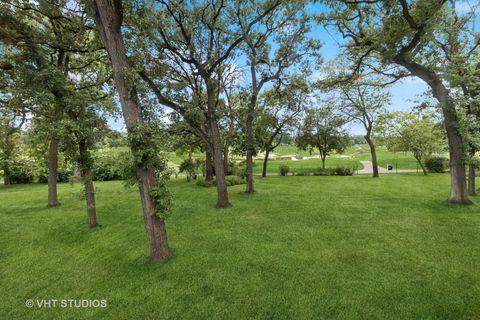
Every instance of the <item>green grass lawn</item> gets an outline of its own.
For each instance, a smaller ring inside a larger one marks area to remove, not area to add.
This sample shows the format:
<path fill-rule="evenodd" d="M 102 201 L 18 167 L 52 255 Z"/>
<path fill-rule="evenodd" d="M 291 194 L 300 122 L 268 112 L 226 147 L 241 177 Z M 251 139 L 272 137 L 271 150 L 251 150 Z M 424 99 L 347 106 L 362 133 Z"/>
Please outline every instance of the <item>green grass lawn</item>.
<path fill-rule="evenodd" d="M 315 159 L 297 160 L 298 161 L 290 160 L 269 160 L 267 167 L 267 173 L 274 174 L 279 174 L 279 166 L 285 165 L 289 166 L 291 172 L 295 172 L 304 170 L 315 169 L 319 168 L 323 165 L 319 157 Z M 334 157 L 327 157 L 325 163 L 326 167 L 334 168 L 340 166 L 352 168 L 357 169 L 362 169 L 363 167 L 359 161 L 355 159 L 344 158 Z M 263 167 L 263 160 L 255 160 L 254 165 L 254 174 L 261 174 Z"/>
<path fill-rule="evenodd" d="M 120 182 L 97 183 L 98 219 L 102 227 L 92 230 L 87 227 L 83 200 L 79 198 L 80 185 L 59 185 L 60 208 L 46 208 L 46 185 L 23 185 L 0 189 L 0 319 L 325 319 L 480 319 L 480 212 L 478 204 L 467 207 L 453 206 L 446 203 L 449 192 L 449 175 L 398 174 L 373 179 L 368 176 L 338 177 L 282 177 L 256 178 L 257 192 L 249 197 L 243 193 L 244 185 L 229 188 L 233 208 L 214 210 L 215 189 L 199 187 L 182 179 L 172 181 L 171 186 L 175 195 L 175 207 L 168 221 L 169 241 L 175 258 L 167 262 L 156 264 L 148 261 L 146 237 L 136 189 L 125 190 Z M 71 308 L 26 308 L 25 299 L 108 299 L 108 307 L 79 309 Z"/>

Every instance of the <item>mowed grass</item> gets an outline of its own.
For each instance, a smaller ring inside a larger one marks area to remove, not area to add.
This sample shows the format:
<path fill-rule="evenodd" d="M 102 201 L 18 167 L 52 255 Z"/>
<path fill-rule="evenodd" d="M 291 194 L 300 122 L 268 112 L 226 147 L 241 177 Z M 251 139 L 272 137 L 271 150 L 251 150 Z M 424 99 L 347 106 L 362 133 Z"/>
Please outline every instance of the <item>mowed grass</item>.
<path fill-rule="evenodd" d="M 0 189 L 0 319 L 476 319 L 480 318 L 480 212 L 478 204 L 466 207 L 449 205 L 446 201 L 449 193 L 448 175 L 399 174 L 373 179 L 368 176 L 338 177 L 280 177 L 256 178 L 256 194 L 249 196 L 243 193 L 244 185 L 229 187 L 233 207 L 222 210 L 214 209 L 215 189 L 199 187 L 180 179 L 170 182 L 175 198 L 175 207 L 168 221 L 168 235 L 174 258 L 165 263 L 150 263 L 147 258 L 147 245 L 138 195 L 135 189 L 125 190 L 120 182 L 97 183 L 98 216 L 101 227 L 91 230 L 87 226 L 83 200 L 78 197 L 79 185 L 60 184 L 59 189 L 61 207 L 46 208 L 46 185 L 15 186 Z M 108 307 L 77 309 L 24 307 L 26 299 L 108 299 Z"/>
<path fill-rule="evenodd" d="M 279 174 L 279 169 L 281 165 L 286 165 L 290 168 L 290 172 L 300 172 L 304 170 L 310 170 L 314 169 L 321 168 L 322 163 L 320 158 L 312 158 L 314 159 L 298 160 L 269 160 L 267 164 L 267 173 L 274 174 Z M 334 168 L 338 166 L 352 168 L 356 170 L 358 169 L 362 169 L 363 167 L 359 161 L 354 159 L 347 158 L 333 157 L 327 157 L 324 165 L 328 168 Z M 254 174 L 261 174 L 263 169 L 263 160 L 254 160 Z"/>

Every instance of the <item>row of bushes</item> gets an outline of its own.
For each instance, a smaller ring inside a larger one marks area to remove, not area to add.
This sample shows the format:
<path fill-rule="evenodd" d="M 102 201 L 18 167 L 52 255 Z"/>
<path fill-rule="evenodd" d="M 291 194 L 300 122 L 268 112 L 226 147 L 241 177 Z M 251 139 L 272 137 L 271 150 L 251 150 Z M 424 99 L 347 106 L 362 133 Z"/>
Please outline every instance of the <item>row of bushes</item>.
<path fill-rule="evenodd" d="M 292 172 L 292 175 L 297 176 L 352 176 L 355 170 L 353 168 L 338 166 L 334 168 L 325 168 L 309 169 L 305 169 L 300 171 Z M 285 176 L 290 173 L 290 169 L 287 165 L 283 165 L 279 167 L 279 171 L 281 176 Z"/>
<path fill-rule="evenodd" d="M 244 178 L 236 176 L 227 176 L 226 178 L 226 182 L 227 186 L 231 186 L 245 184 L 246 182 L 246 180 Z M 206 187 L 212 187 L 216 186 L 216 181 L 215 179 L 211 181 L 207 181 L 204 179 L 200 179 L 197 181 L 197 185 L 199 186 Z"/>

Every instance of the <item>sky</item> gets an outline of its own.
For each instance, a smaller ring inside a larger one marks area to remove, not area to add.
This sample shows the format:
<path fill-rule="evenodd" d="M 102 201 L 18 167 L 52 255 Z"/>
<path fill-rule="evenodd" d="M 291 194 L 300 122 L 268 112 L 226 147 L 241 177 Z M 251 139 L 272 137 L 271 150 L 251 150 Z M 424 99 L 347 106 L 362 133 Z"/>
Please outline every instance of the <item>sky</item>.
<path fill-rule="evenodd" d="M 424 81 L 414 77 L 410 77 L 396 83 L 390 89 L 392 100 L 391 104 L 388 108 L 389 111 L 397 111 L 401 110 L 406 111 L 410 110 L 418 104 L 419 96 L 426 92 L 428 88 Z M 325 63 L 336 58 L 340 51 L 339 43 L 343 41 L 340 35 L 333 30 L 327 30 L 322 26 L 318 25 L 311 31 L 311 36 L 321 40 L 322 42 L 321 54 Z M 480 0 L 464 0 L 456 2 L 456 12 L 463 13 L 469 12 L 472 8 L 476 9 L 477 15 L 480 14 Z M 109 119 L 109 126 L 113 129 L 121 131 L 126 131 L 121 117 L 118 119 Z M 363 134 L 363 127 L 357 124 L 351 124 L 349 128 L 352 135 Z M 315 5 L 311 11 L 318 11 L 322 9 L 319 5 Z M 476 23 L 477 30 L 480 30 L 480 17 Z"/>

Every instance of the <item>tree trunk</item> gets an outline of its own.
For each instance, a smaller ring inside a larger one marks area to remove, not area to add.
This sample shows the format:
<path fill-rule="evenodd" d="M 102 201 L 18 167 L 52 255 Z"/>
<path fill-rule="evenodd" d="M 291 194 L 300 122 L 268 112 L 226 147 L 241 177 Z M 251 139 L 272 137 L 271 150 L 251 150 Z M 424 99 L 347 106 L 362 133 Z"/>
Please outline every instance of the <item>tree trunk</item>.
<path fill-rule="evenodd" d="M 92 228 L 97 226 L 97 221 L 95 199 L 93 179 L 93 175 L 91 165 L 92 160 L 89 153 L 85 138 L 79 141 L 79 162 L 82 178 L 84 181 L 86 202 L 87 208 L 87 213 L 89 222 L 89 226 Z"/>
<path fill-rule="evenodd" d="M 471 163 L 469 164 L 468 177 L 468 194 L 471 195 L 476 195 L 476 185 L 475 181 L 476 177 L 476 165 L 475 163 Z M 476 149 L 474 147 L 470 147 L 470 155 L 473 159 L 476 153 Z"/>
<path fill-rule="evenodd" d="M 212 88 L 213 84 L 209 84 L 209 88 L 207 88 L 208 106 L 207 117 L 212 140 L 213 162 L 215 171 L 217 191 L 217 201 L 216 208 L 225 208 L 230 206 L 228 196 L 222 151 L 222 146 L 218 124 L 215 113 L 215 109 L 217 102 L 216 92 Z"/>
<path fill-rule="evenodd" d="M 229 161 L 229 153 L 228 146 L 226 146 L 224 147 L 223 158 L 224 168 L 226 175 L 228 175 Z"/>
<path fill-rule="evenodd" d="M 214 176 L 214 172 L 213 168 L 211 152 L 207 151 L 205 153 L 205 180 L 208 181 L 213 181 Z"/>
<path fill-rule="evenodd" d="M 121 33 L 122 17 L 121 1 L 99 0 L 94 0 L 94 17 L 104 45 L 108 52 L 112 65 L 114 81 L 117 89 L 122 107 L 123 116 L 129 134 L 139 126 L 143 126 L 143 118 L 136 90 L 132 83 L 131 78 L 132 72 L 127 60 L 126 51 Z M 151 260 L 159 261 L 166 260 L 170 257 L 170 253 L 168 245 L 166 229 L 164 220 L 156 214 L 156 203 L 149 192 L 157 185 L 155 170 L 148 165 L 148 159 L 144 162 L 135 161 L 135 170 L 139 185 L 140 196 L 142 205 L 145 227 L 149 244 Z M 131 141 L 130 147 L 135 155 L 138 147 L 135 141 Z"/>
<path fill-rule="evenodd" d="M 325 169 L 326 153 L 323 153 L 321 149 L 319 149 L 321 161 L 322 161 L 322 169 Z"/>
<path fill-rule="evenodd" d="M 266 177 L 267 171 L 267 165 L 270 151 L 267 149 L 265 152 L 265 157 L 264 157 L 262 173 L 262 177 Z"/>
<path fill-rule="evenodd" d="M 417 161 L 422 170 L 422 171 L 425 176 L 429 174 L 428 173 L 425 167 L 422 162 L 422 159 L 420 158 L 415 157 L 415 158 Z M 417 171 L 418 173 L 418 170 Z"/>
<path fill-rule="evenodd" d="M 10 177 L 10 171 L 8 165 L 5 165 L 3 169 L 4 175 L 4 185 L 6 185 L 6 186 L 11 184 Z"/>
<path fill-rule="evenodd" d="M 253 169 L 254 140 L 253 133 L 253 125 L 254 111 L 256 103 L 256 97 L 254 93 L 249 105 L 246 121 L 246 190 L 245 192 L 250 194 L 254 192 Z"/>
<path fill-rule="evenodd" d="M 373 170 L 373 177 L 375 178 L 379 177 L 378 162 L 377 163 L 376 149 L 374 144 L 370 137 L 370 134 L 368 134 L 364 136 L 364 137 L 366 141 L 369 146 L 371 155 L 372 166 Z"/>
<path fill-rule="evenodd" d="M 451 180 L 451 195 L 449 199 L 449 203 L 460 204 L 471 204 L 471 202 L 468 198 L 466 190 L 465 158 L 463 140 L 459 128 L 456 111 L 452 105 L 446 90 L 438 90 L 436 95 L 442 107 L 444 117 L 444 121 L 446 129 L 449 148 Z"/>
<path fill-rule="evenodd" d="M 58 146 L 59 142 L 56 138 L 52 138 L 50 142 L 49 153 L 49 162 L 48 185 L 48 206 L 53 207 L 58 206 L 59 202 L 58 201 L 57 189 L 58 167 Z"/>

